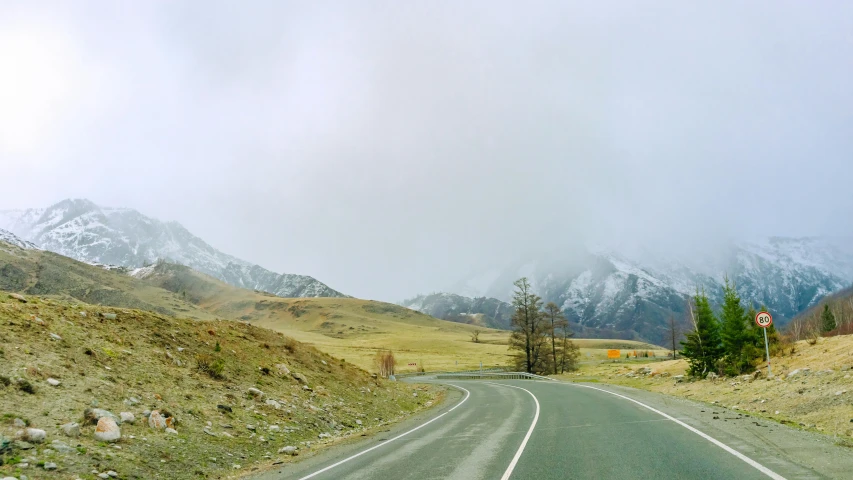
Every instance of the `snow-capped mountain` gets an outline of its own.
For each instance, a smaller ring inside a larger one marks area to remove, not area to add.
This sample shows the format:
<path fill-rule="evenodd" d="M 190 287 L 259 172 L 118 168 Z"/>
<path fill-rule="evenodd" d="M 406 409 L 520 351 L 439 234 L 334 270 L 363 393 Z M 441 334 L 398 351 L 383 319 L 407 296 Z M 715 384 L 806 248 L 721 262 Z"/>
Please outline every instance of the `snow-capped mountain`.
<path fill-rule="evenodd" d="M 278 274 L 221 252 L 192 234 L 177 222 L 164 222 L 147 217 L 130 208 L 103 208 L 86 199 L 68 199 L 44 209 L 9 210 L 0 212 L 0 227 L 12 232 L 44 249 L 85 262 L 117 265 L 135 268 L 150 264 L 161 258 L 185 265 L 236 286 L 268 292 L 283 297 L 338 297 L 346 296 L 309 276 L 289 274 Z"/>
<path fill-rule="evenodd" d="M 722 298 L 722 285 L 726 276 L 733 282 L 744 300 L 756 306 L 765 305 L 773 314 L 777 322 L 783 324 L 798 313 L 814 305 L 824 296 L 853 284 L 853 250 L 850 243 L 819 238 L 776 238 L 760 242 L 733 244 L 712 256 L 695 259 L 691 264 L 651 257 L 640 260 L 606 250 L 592 249 L 574 254 L 571 261 L 539 258 L 478 272 L 448 290 L 458 294 L 491 297 L 506 302 L 511 298 L 514 280 L 526 275 L 545 302 L 552 301 L 560 305 L 572 323 L 585 335 L 630 338 L 659 342 L 664 339 L 669 315 L 682 322 L 688 315 L 686 299 L 702 288 L 714 303 L 719 304 Z M 414 303 L 410 306 L 432 315 L 440 314 L 435 305 Z M 466 301 L 457 301 L 458 308 L 464 308 Z"/>
<path fill-rule="evenodd" d="M 450 293 L 436 293 L 428 295 L 419 295 L 414 298 L 402 301 L 399 305 L 425 313 L 437 318 L 463 323 L 474 324 L 486 327 L 505 329 L 510 329 L 510 321 L 514 310 L 510 304 L 494 298 L 480 297 L 472 298 Z"/>
<path fill-rule="evenodd" d="M 11 232 L 0 228 L 0 242 L 4 242 L 12 245 L 19 248 L 27 250 L 32 249 L 39 249 L 36 245 L 20 238 Z"/>

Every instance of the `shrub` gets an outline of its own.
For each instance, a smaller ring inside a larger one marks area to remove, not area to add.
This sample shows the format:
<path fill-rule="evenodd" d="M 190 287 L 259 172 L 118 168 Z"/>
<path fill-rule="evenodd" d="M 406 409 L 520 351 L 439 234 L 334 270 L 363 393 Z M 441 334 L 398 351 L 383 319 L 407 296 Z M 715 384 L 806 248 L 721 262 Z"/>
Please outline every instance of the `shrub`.
<path fill-rule="evenodd" d="M 214 351 L 216 352 L 220 352 L 222 348 L 218 340 L 215 345 Z"/>
<path fill-rule="evenodd" d="M 220 379 L 224 377 L 225 360 L 221 358 L 216 358 L 208 354 L 198 354 L 196 357 L 197 367 L 200 372 L 206 373 L 211 377 L 215 379 Z"/>
<path fill-rule="evenodd" d="M 9 377 L 4 376 L 0 375 L 0 385 L 7 387 L 10 385 L 11 385 L 11 381 Z"/>
<path fill-rule="evenodd" d="M 26 393 L 31 394 L 35 394 L 36 390 L 34 386 L 27 380 L 23 379 L 19 379 L 17 382 L 18 389 Z"/>

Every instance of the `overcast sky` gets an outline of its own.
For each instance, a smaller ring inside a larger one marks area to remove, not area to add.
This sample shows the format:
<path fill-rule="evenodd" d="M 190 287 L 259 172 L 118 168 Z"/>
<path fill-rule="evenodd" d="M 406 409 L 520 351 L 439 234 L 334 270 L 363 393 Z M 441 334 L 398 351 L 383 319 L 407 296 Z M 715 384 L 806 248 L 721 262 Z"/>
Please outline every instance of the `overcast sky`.
<path fill-rule="evenodd" d="M 368 1 L 311 2 L 38 2 L 2 0 L 0 14 L 0 209 L 47 205 L 67 197 L 86 197 L 103 206 L 127 206 L 163 220 L 176 220 L 219 249 L 276 271 L 309 274 L 353 296 L 394 300 L 447 287 L 475 268 L 544 249 L 571 249 L 584 242 L 705 248 L 721 239 L 773 235 L 853 235 L 853 2 L 625 2 Z"/>

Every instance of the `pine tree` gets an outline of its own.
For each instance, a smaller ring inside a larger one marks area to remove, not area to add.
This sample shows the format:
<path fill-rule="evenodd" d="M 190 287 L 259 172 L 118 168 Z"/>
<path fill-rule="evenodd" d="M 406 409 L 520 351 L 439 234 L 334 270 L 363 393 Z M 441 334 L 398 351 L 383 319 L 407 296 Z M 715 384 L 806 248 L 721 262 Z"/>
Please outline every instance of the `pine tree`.
<path fill-rule="evenodd" d="M 513 295 L 512 305 L 516 308 L 511 320 L 512 330 L 509 340 L 509 348 L 520 351 L 517 355 L 517 367 L 529 373 L 545 373 L 545 364 L 543 357 L 543 348 L 545 344 L 546 336 L 545 322 L 540 311 L 542 301 L 540 297 L 533 293 L 532 288 L 527 278 L 522 278 L 513 283 L 516 289 Z"/>
<path fill-rule="evenodd" d="M 723 288 L 724 298 L 723 307 L 721 313 L 721 328 L 720 333 L 724 354 L 726 358 L 728 374 L 738 374 L 748 369 L 751 362 L 745 358 L 743 354 L 744 347 L 748 340 L 747 336 L 746 315 L 734 285 L 726 277 Z"/>
<path fill-rule="evenodd" d="M 693 315 L 694 331 L 688 334 L 685 341 L 681 342 L 683 346 L 682 354 L 689 362 L 688 375 L 704 378 L 709 373 L 716 370 L 718 361 L 722 358 L 723 354 L 718 322 L 713 313 L 705 293 L 697 293 L 694 299 L 696 311 Z"/>
<path fill-rule="evenodd" d="M 562 354 L 563 342 L 558 341 L 560 330 L 568 323 L 559 306 L 552 302 L 545 305 L 543 314 L 547 323 L 546 324 L 547 334 L 549 338 L 551 346 L 551 363 L 553 367 L 553 374 L 559 373 Z"/>
<path fill-rule="evenodd" d="M 828 304 L 824 304 L 824 310 L 821 315 L 822 323 L 822 332 L 826 333 L 831 331 L 836 328 L 836 321 L 834 315 L 830 309 Z"/>

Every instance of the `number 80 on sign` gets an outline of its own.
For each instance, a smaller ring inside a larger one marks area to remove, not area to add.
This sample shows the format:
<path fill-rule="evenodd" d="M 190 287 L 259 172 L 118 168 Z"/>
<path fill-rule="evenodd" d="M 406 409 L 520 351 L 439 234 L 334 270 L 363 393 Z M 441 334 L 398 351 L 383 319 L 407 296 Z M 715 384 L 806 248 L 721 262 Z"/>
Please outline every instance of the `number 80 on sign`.
<path fill-rule="evenodd" d="M 772 317 L 769 312 L 763 311 L 757 314 L 755 318 L 755 322 L 759 327 L 766 328 L 772 325 Z"/>

